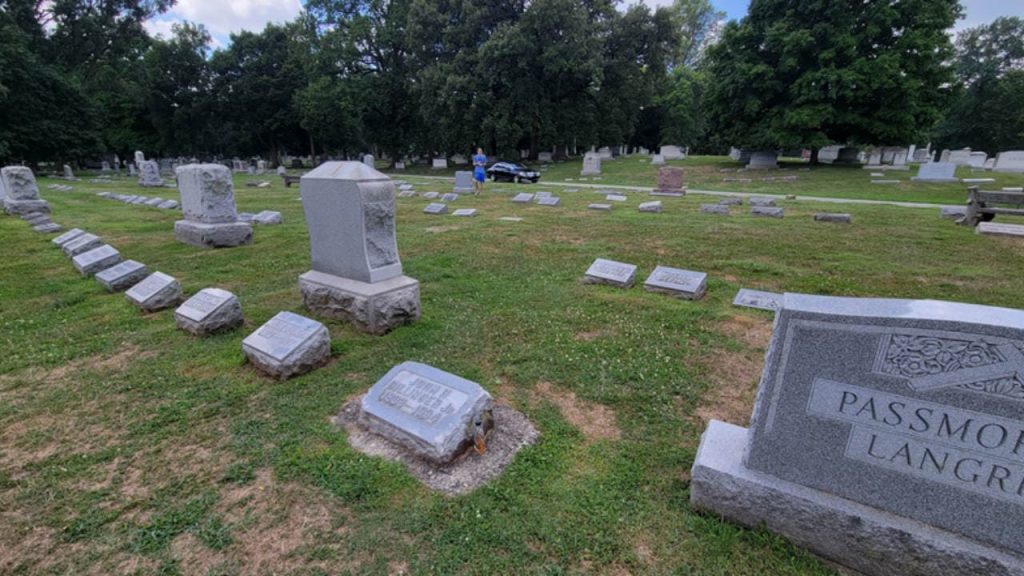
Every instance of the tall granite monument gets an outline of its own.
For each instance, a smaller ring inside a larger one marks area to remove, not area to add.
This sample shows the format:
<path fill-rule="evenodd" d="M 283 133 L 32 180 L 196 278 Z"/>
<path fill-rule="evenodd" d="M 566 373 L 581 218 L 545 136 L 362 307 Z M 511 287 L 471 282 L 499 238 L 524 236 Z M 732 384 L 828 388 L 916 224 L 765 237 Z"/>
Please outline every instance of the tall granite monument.
<path fill-rule="evenodd" d="M 913 574 L 1024 574 L 1024 451 L 1024 311 L 939 301 L 844 298 L 785 294 L 778 312 L 749 430 L 717 421 L 709 422 L 692 469 L 691 500 L 695 506 L 748 526 L 763 526 L 820 555 L 868 575 Z"/>
<path fill-rule="evenodd" d="M 301 196 L 308 224 L 312 259 L 312 270 L 300 276 L 299 285 L 305 306 L 315 313 L 332 318 L 346 320 L 372 334 L 383 334 L 401 325 L 417 320 L 420 315 L 419 281 L 403 275 L 395 234 L 395 185 L 389 177 L 359 162 L 327 162 L 301 177 Z"/>
<path fill-rule="evenodd" d="M 0 199 L 7 214 L 16 215 L 23 215 L 35 212 L 44 213 L 50 213 L 50 207 L 48 203 L 40 198 L 37 182 L 31 169 L 23 166 L 8 166 L 0 170 L 0 188 L 2 192 Z"/>
<path fill-rule="evenodd" d="M 175 238 L 181 242 L 204 248 L 231 247 L 252 243 L 253 232 L 251 223 L 239 221 L 235 203 L 231 171 L 225 166 L 218 164 L 190 164 L 178 167 L 176 171 L 183 212 L 185 219 L 175 222 Z"/>

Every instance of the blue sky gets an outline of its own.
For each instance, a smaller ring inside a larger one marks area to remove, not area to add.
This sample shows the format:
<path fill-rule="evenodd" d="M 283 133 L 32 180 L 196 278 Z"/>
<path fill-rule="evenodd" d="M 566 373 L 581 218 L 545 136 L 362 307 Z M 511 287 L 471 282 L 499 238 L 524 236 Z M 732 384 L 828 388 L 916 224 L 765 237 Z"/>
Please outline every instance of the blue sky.
<path fill-rule="evenodd" d="M 146 24 L 152 34 L 169 35 L 173 22 L 187 20 L 204 24 L 213 36 L 215 47 L 224 47 L 229 41 L 229 34 L 243 30 L 259 31 L 269 22 L 283 22 L 293 19 L 302 8 L 300 0 L 178 0 L 174 10 Z M 966 19 L 959 21 L 953 31 L 990 22 L 1000 16 L 1008 15 L 1024 17 L 1024 0 L 960 0 L 966 9 Z M 750 0 L 712 0 L 716 7 L 725 12 L 730 19 L 738 19 L 746 14 Z M 651 6 L 670 4 L 672 0 L 625 0 L 624 4 L 641 1 Z"/>

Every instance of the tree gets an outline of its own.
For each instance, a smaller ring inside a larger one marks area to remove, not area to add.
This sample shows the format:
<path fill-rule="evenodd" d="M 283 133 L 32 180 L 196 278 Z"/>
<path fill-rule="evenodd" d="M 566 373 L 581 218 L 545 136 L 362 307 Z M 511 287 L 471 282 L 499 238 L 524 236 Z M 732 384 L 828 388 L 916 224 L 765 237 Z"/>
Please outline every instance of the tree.
<path fill-rule="evenodd" d="M 720 42 L 708 50 L 708 109 L 719 146 L 733 145 L 751 149 L 816 148 L 833 143 L 890 144 L 916 141 L 940 116 L 950 97 L 953 74 L 948 62 L 953 50 L 946 32 L 962 10 L 957 0 L 912 0 L 897 2 L 870 0 L 753 0 L 748 17 L 726 25 Z"/>
<path fill-rule="evenodd" d="M 187 23 L 173 25 L 173 37 L 165 41 L 156 41 L 145 56 L 144 65 L 146 84 L 145 104 L 156 136 L 154 140 L 155 153 L 196 155 L 210 149 L 209 134 L 209 122 L 213 116 L 210 98 L 212 74 L 207 58 L 211 37 L 203 26 Z"/>

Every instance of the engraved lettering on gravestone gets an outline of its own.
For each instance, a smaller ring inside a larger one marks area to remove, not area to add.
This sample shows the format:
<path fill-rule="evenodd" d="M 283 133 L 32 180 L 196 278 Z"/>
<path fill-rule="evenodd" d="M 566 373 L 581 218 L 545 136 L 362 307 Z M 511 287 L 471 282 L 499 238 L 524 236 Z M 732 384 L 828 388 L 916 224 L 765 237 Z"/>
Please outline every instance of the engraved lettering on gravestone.
<path fill-rule="evenodd" d="M 286 315 L 280 314 L 273 317 L 256 332 L 246 338 L 246 342 L 276 360 L 283 361 L 295 350 L 317 333 L 320 324 L 297 315 Z"/>
<path fill-rule="evenodd" d="M 397 409 L 419 420 L 432 425 L 447 415 L 456 413 L 470 397 L 461 391 L 406 371 L 400 371 L 385 388 L 379 399 L 381 403 Z"/>
<path fill-rule="evenodd" d="M 127 294 L 139 301 L 146 301 L 154 295 L 168 284 L 173 281 L 173 278 L 158 272 L 151 275 L 131 288 Z"/>
<path fill-rule="evenodd" d="M 883 335 L 873 372 L 907 378 L 910 386 L 916 391 L 927 391 L 956 386 L 963 389 L 999 395 L 1017 399 L 1024 399 L 1024 343 L 1003 341 L 999 342 L 984 338 L 971 340 L 938 335 L 934 332 L 889 334 Z"/>
<path fill-rule="evenodd" d="M 177 311 L 177 312 L 190 319 L 198 322 L 214 311 L 226 301 L 226 299 L 211 294 L 207 292 L 199 292 L 185 302 Z"/>

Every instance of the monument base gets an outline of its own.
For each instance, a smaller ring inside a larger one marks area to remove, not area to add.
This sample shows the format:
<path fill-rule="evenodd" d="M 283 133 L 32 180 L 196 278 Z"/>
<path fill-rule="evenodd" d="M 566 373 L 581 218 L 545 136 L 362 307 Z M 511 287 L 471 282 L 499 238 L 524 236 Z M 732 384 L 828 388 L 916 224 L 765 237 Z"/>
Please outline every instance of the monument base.
<path fill-rule="evenodd" d="M 367 283 L 311 270 L 299 277 L 299 286 L 305 307 L 317 315 L 350 322 L 366 332 L 377 335 L 382 335 L 397 327 L 416 321 L 421 316 L 418 280 L 401 276 L 373 283 Z"/>
<path fill-rule="evenodd" d="M 583 176 L 600 176 L 602 172 L 598 171 L 591 171 L 583 170 L 580 175 Z"/>
<path fill-rule="evenodd" d="M 725 519 L 751 528 L 762 526 L 823 557 L 869 576 L 991 574 L 1024 575 L 1024 558 L 955 534 L 817 490 L 798 485 L 747 469 L 741 464 L 747 441 L 747 429 L 713 420 L 703 435 L 691 473 L 690 498 L 692 506 L 719 515 Z"/>
<path fill-rule="evenodd" d="M 4 199 L 3 204 L 6 213 L 10 215 L 25 215 L 35 212 L 49 214 L 51 210 L 48 202 L 41 200 L 18 200 Z"/>
<path fill-rule="evenodd" d="M 251 224 L 243 222 L 234 222 L 210 224 L 193 222 L 186 220 L 175 221 L 175 237 L 180 242 L 203 248 L 231 247 L 252 244 L 253 230 Z"/>

